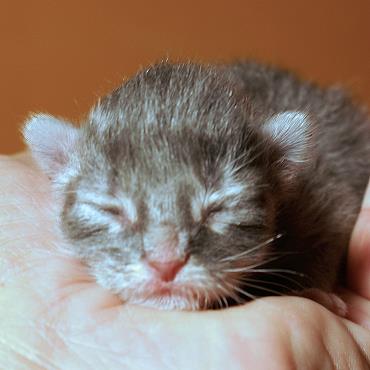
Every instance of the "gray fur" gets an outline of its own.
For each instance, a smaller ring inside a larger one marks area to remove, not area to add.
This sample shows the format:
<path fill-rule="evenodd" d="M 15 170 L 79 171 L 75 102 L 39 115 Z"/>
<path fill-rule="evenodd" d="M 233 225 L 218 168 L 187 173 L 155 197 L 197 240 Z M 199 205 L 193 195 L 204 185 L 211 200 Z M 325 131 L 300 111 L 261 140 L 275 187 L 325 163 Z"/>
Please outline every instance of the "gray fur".
<path fill-rule="evenodd" d="M 141 292 L 140 277 L 133 272 L 150 246 L 146 236 L 153 228 L 170 223 L 187 240 L 180 253 L 190 253 L 192 268 L 184 281 L 194 285 L 194 291 L 179 287 L 193 304 L 184 308 L 200 308 L 213 305 L 223 295 L 230 301 L 242 302 L 248 294 L 267 294 L 265 289 L 285 293 L 303 286 L 331 290 L 338 280 L 351 233 L 370 172 L 370 123 L 364 111 L 353 105 L 344 92 L 337 88 L 322 89 L 311 83 L 300 81 L 291 73 L 252 62 L 242 62 L 223 66 L 204 66 L 190 63 L 180 64 L 160 63 L 140 72 L 106 97 L 102 98 L 90 113 L 69 153 L 64 172 L 55 181 L 60 183 L 66 199 L 61 216 L 61 224 L 65 235 L 102 285 L 118 293 L 124 300 L 140 302 L 147 292 Z M 84 194 L 109 194 L 112 207 L 100 217 L 108 221 L 96 222 L 78 208 Z M 215 193 L 234 183 L 244 189 L 242 194 L 229 195 L 201 210 L 200 220 L 195 217 L 191 202 L 207 193 Z M 109 217 L 128 217 L 111 213 L 120 213 L 120 196 L 129 197 L 137 213 L 135 222 L 124 221 L 121 229 L 112 229 Z M 286 112 L 298 112 L 301 128 L 286 127 L 285 133 L 277 135 L 270 132 L 269 123 Z M 281 269 L 297 271 L 300 275 L 285 273 L 279 275 L 229 271 L 258 264 L 260 269 Z M 209 225 L 217 219 L 217 214 L 232 219 L 223 233 L 217 233 Z M 259 280 L 260 289 L 252 289 L 244 280 L 248 277 Z M 263 245 L 242 259 L 231 258 L 257 246 Z M 180 304 L 172 304 L 168 307 L 183 308 Z M 280 234 L 273 242 L 263 243 Z"/>

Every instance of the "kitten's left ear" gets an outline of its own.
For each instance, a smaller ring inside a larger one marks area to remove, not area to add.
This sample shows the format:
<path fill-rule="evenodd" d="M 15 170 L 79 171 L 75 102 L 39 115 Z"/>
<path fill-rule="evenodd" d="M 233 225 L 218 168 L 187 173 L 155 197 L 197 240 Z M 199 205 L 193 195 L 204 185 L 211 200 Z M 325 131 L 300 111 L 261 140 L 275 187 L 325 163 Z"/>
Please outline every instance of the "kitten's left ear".
<path fill-rule="evenodd" d="M 314 127 L 307 115 L 299 111 L 287 111 L 276 114 L 263 125 L 262 129 L 268 140 L 277 147 L 281 154 L 280 162 L 285 170 L 293 170 L 300 166 L 310 164 L 313 158 L 314 145 L 313 141 Z"/>
<path fill-rule="evenodd" d="M 69 123 L 62 121 L 50 115 L 44 114 L 34 114 L 25 124 L 22 131 L 26 142 L 34 158 L 42 170 L 52 178 L 54 178 L 62 172 L 68 165 L 71 153 L 75 150 L 77 140 L 79 136 L 79 130 Z"/>

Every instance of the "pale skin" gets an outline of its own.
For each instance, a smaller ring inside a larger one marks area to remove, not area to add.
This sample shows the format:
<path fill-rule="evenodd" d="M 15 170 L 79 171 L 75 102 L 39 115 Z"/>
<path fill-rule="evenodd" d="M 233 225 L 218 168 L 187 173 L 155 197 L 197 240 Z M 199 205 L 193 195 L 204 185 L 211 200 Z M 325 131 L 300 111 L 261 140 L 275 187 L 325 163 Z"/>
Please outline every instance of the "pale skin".
<path fill-rule="evenodd" d="M 305 298 L 289 297 L 273 297 L 261 299 L 236 308 L 218 311 L 192 312 L 175 312 L 151 310 L 122 304 L 115 296 L 99 287 L 88 275 L 85 267 L 63 250 L 55 221 L 55 203 L 52 199 L 48 180 L 33 163 L 28 154 L 0 158 L 0 369 L 178 369 L 251 369 L 256 370 L 323 369 L 370 369 L 370 190 L 368 190 L 352 236 L 348 259 L 348 287 L 340 292 L 348 308 L 348 318 L 340 318 L 318 304 Z"/>

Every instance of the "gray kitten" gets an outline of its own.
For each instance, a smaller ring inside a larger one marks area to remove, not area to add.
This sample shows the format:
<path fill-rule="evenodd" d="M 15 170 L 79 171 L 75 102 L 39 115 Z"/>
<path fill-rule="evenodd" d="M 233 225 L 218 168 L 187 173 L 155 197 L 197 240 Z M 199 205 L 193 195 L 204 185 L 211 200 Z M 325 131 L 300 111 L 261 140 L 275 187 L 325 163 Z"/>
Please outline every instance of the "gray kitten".
<path fill-rule="evenodd" d="M 97 103 L 88 116 L 84 125 L 79 129 L 45 114 L 34 115 L 25 125 L 24 135 L 37 163 L 53 180 L 57 193 L 65 195 L 60 220 L 62 231 L 75 252 L 90 268 L 97 281 L 120 296 L 124 301 L 168 309 L 199 309 L 240 303 L 260 295 L 286 294 L 311 288 L 330 291 L 343 275 L 343 264 L 350 236 L 370 172 L 370 123 L 364 111 L 354 106 L 339 88 L 322 89 L 311 83 L 301 81 L 290 73 L 251 62 L 221 66 L 160 63 L 142 71 Z"/>

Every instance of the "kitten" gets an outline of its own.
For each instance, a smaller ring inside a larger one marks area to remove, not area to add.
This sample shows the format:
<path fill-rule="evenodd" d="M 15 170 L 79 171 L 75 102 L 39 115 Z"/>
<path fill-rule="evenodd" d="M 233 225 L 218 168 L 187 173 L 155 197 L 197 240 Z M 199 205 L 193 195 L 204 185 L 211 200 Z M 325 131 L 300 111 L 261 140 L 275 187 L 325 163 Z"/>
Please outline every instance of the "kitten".
<path fill-rule="evenodd" d="M 291 73 L 252 62 L 219 66 L 161 63 L 142 71 L 96 104 L 80 128 L 45 114 L 33 115 L 24 127 L 24 135 L 36 161 L 52 180 L 58 193 L 63 195 L 64 204 L 60 214 L 60 227 L 74 251 L 90 268 L 98 283 L 114 292 L 127 302 L 168 309 L 201 309 L 244 302 L 259 295 L 284 294 L 314 288 L 330 292 L 342 274 L 346 249 L 370 172 L 370 124 L 365 112 L 353 105 L 344 92 L 336 88 L 321 89 L 312 83 L 301 81 Z"/>

